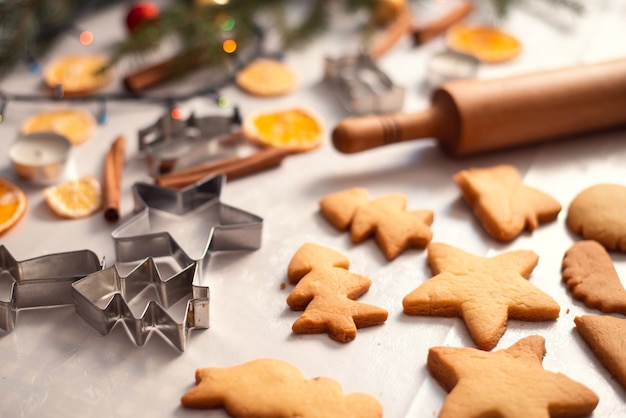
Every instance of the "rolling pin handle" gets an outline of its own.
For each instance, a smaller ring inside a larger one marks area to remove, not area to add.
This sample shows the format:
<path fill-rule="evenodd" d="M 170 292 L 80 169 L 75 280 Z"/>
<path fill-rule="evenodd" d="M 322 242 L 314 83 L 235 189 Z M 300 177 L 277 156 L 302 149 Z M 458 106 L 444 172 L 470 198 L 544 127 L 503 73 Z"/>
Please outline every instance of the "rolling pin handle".
<path fill-rule="evenodd" d="M 436 137 L 445 122 L 437 108 L 432 107 L 419 112 L 347 118 L 340 122 L 332 132 L 332 139 L 334 147 L 342 153 L 355 153 L 394 143 L 416 139 Z"/>

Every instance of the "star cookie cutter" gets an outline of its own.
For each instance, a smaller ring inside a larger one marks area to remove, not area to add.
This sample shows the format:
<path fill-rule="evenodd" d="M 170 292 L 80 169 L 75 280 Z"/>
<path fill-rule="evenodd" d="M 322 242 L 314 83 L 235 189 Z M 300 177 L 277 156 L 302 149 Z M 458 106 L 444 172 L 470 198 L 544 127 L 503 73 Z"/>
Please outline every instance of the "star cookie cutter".
<path fill-rule="evenodd" d="M 0 297 L 0 329 L 9 332 L 14 328 L 18 310 L 28 308 L 50 307 L 73 304 L 72 289 L 72 283 L 104 268 L 104 260 L 100 261 L 94 253 L 88 250 L 83 250 L 45 255 L 19 262 L 14 258 L 4 245 L 0 245 L 0 283 L 9 283 L 7 301 Z"/>
<path fill-rule="evenodd" d="M 161 257 L 172 256 L 183 266 L 195 261 L 201 263 L 210 257 L 211 253 L 217 251 L 244 250 L 257 250 L 261 244 L 263 219 L 255 215 L 220 202 L 220 194 L 226 179 L 225 175 L 216 175 L 199 181 L 180 190 L 144 183 L 136 183 L 133 187 L 136 215 L 117 228 L 112 233 L 117 260 L 124 262 L 140 260 L 150 257 Z M 200 250 L 191 255 L 188 247 L 186 252 L 179 243 L 184 241 Z M 177 240 L 173 235 L 179 235 Z"/>
<path fill-rule="evenodd" d="M 221 190 L 225 182 L 225 175 L 215 175 L 180 190 L 144 183 L 136 183 L 133 187 L 136 214 L 112 232 L 117 261 L 124 262 L 143 260 L 128 276 L 122 277 L 115 266 L 86 277 L 73 285 L 77 313 L 103 335 L 107 334 L 120 319 L 138 345 L 143 345 L 152 330 L 156 330 L 181 351 L 185 350 L 187 333 L 191 328 L 204 329 L 209 328 L 209 287 L 198 285 L 204 265 L 214 251 L 253 250 L 260 248 L 262 233 L 262 218 L 220 202 Z M 174 229 L 187 231 L 186 240 L 191 240 L 190 236 L 204 237 L 200 252 L 194 256 L 185 251 L 171 233 Z M 162 279 L 154 260 L 170 258 L 176 261 L 180 271 L 166 279 Z M 176 318 L 169 312 L 172 307 L 180 308 L 184 300 L 188 300 L 183 313 Z M 194 218 L 196 222 L 177 228 L 178 223 L 186 224 L 187 218 Z M 143 308 L 137 316 L 138 307 Z"/>
<path fill-rule="evenodd" d="M 137 345 L 143 346 L 153 331 L 158 332 L 180 351 L 185 351 L 187 335 L 190 329 L 209 329 L 209 287 L 193 285 L 196 280 L 198 264 L 194 262 L 186 266 L 180 271 L 167 279 L 163 279 L 153 258 L 147 258 L 137 266 L 127 275 L 122 278 L 116 265 L 90 275 L 72 284 L 74 295 L 76 312 L 102 335 L 107 335 L 120 320 Z"/>

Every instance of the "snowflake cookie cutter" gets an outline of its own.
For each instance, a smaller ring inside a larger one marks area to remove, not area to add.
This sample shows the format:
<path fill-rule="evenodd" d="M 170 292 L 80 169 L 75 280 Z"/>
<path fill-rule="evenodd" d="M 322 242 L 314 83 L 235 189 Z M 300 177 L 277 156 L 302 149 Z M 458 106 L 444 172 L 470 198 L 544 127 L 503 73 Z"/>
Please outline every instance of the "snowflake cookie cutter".
<path fill-rule="evenodd" d="M 19 262 L 14 258 L 4 245 L 0 245 L 0 282 L 8 283 L 8 299 L 0 298 L 0 329 L 9 332 L 14 328 L 18 310 L 29 308 L 38 308 L 68 305 L 74 304 L 72 293 L 72 284 L 77 281 L 104 268 L 104 261 L 99 260 L 94 252 L 87 250 L 83 250 L 45 255 Z"/>
<path fill-rule="evenodd" d="M 76 312 L 90 325 L 102 335 L 107 335 L 118 322 L 122 322 L 137 345 L 143 346 L 153 331 L 158 332 L 175 347 L 181 351 L 185 351 L 187 335 L 190 329 L 209 329 L 209 287 L 195 285 L 198 264 L 193 262 L 165 280 L 161 275 L 154 258 L 147 258 L 138 265 L 126 276 L 121 275 L 115 265 L 90 275 L 72 284 Z"/>

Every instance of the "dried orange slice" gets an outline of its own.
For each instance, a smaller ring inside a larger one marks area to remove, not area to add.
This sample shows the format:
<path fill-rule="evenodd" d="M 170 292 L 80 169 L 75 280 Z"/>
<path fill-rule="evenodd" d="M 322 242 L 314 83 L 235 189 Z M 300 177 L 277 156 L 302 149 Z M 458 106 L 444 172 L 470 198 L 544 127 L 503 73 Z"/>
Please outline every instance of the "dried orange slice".
<path fill-rule="evenodd" d="M 100 89 L 110 82 L 112 75 L 112 70 L 102 71 L 104 67 L 108 64 L 108 60 L 105 56 L 91 55 L 72 55 L 63 57 L 53 61 L 46 65 L 43 76 L 45 82 L 49 87 L 54 88 L 61 85 L 65 94 L 85 94 L 93 92 Z"/>
<path fill-rule="evenodd" d="M 295 74 L 288 66 L 281 62 L 276 60 L 265 58 L 260 58 L 255 60 L 238 72 L 235 79 L 236 84 L 243 90 L 253 95 L 263 97 L 281 96 L 291 92 L 295 87 L 297 83 Z"/>
<path fill-rule="evenodd" d="M 66 108 L 68 109 L 61 109 L 45 111 L 32 115 L 25 120 L 21 127 L 22 134 L 28 134 L 36 132 L 52 132 L 63 136 L 67 138 L 75 145 L 83 143 L 93 135 L 96 125 L 96 121 L 93 115 L 89 112 L 83 110 Z"/>
<path fill-rule="evenodd" d="M 483 62 L 492 63 L 497 63 L 511 60 L 520 54 L 522 49 L 522 45 L 520 41 L 514 37 L 494 27 L 480 26 L 473 26 L 465 24 L 452 26 L 446 33 L 446 41 L 449 47 L 455 51 L 469 54 L 474 56 Z"/>
<path fill-rule="evenodd" d="M 321 146 L 323 129 L 319 118 L 302 108 L 294 108 L 290 109 L 268 112 L 260 112 L 250 115 L 244 119 L 243 128 L 243 134 L 252 141 L 262 145 L 270 145 L 284 150 L 289 153 L 295 153 L 309 151 Z"/>
<path fill-rule="evenodd" d="M 86 217 L 94 213 L 100 209 L 102 205 L 102 189 L 99 181 L 95 176 L 87 175 L 75 180 L 69 181 L 62 184 L 48 187 L 43 192 L 45 201 L 53 212 L 62 217 L 74 219 Z"/>
<path fill-rule="evenodd" d="M 27 203 L 27 199 L 23 190 L 18 186 L 5 179 L 0 178 L 0 236 L 14 226 L 22 217 L 26 211 Z"/>

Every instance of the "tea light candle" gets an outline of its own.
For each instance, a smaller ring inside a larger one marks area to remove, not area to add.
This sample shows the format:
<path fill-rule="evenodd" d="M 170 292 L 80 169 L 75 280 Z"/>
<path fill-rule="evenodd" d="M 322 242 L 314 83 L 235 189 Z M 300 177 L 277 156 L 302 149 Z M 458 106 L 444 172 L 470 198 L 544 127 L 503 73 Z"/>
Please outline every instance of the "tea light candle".
<path fill-rule="evenodd" d="M 56 179 L 63 173 L 72 145 L 68 139 L 60 135 L 51 133 L 35 133 L 20 137 L 12 144 L 8 154 L 19 177 L 28 180 L 43 181 L 48 182 Z"/>
<path fill-rule="evenodd" d="M 432 56 L 428 64 L 428 82 L 433 87 L 437 87 L 449 81 L 461 79 L 474 78 L 478 69 L 479 63 L 478 59 L 470 55 L 449 50 L 438 53 Z"/>

